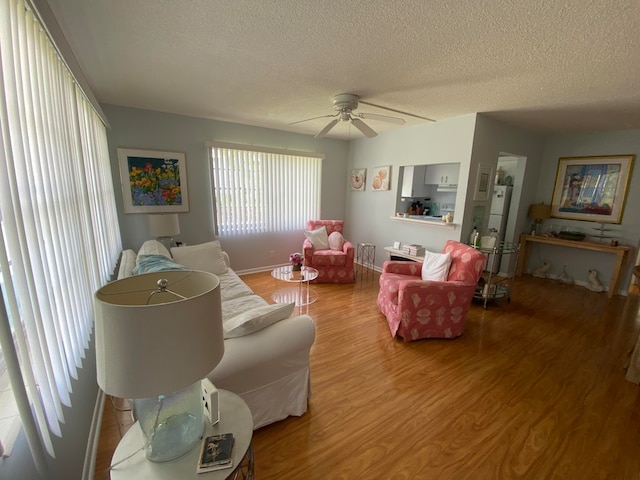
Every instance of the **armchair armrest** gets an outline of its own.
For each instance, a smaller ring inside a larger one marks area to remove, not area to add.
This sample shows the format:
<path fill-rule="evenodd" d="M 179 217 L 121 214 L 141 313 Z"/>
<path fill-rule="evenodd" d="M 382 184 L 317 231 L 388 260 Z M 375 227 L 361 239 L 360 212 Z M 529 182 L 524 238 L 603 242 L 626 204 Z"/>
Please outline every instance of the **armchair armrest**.
<path fill-rule="evenodd" d="M 314 250 L 313 245 L 309 239 L 305 238 L 304 242 L 303 243 L 303 252 L 304 264 L 306 265 L 310 265 Z"/>
<path fill-rule="evenodd" d="M 406 275 L 410 276 L 417 277 L 421 280 L 421 273 L 423 262 L 394 261 L 385 261 L 383 264 L 382 273 L 390 273 Z"/>
<path fill-rule="evenodd" d="M 353 259 L 355 255 L 354 247 L 352 243 L 346 240 L 345 240 L 343 245 L 343 249 L 342 250 L 349 259 Z"/>

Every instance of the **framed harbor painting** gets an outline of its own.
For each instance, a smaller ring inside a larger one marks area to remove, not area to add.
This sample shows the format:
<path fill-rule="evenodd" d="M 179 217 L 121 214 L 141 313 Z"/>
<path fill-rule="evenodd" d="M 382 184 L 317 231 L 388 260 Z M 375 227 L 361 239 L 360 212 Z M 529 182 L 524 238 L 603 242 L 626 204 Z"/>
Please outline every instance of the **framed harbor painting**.
<path fill-rule="evenodd" d="M 189 211 L 185 153 L 177 152 L 117 148 L 123 196 L 124 213 L 176 213 Z"/>
<path fill-rule="evenodd" d="M 621 223 L 634 159 L 635 155 L 616 155 L 612 156 L 582 157 L 568 157 L 559 159 L 556 179 L 553 194 L 551 216 L 557 218 L 605 223 Z"/>

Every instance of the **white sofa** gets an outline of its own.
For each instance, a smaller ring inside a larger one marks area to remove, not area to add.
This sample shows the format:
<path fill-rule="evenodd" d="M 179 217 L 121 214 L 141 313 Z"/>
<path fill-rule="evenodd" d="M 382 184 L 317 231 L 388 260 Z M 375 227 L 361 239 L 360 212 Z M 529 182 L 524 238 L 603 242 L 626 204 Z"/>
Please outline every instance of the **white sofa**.
<path fill-rule="evenodd" d="M 255 429 L 285 418 L 291 415 L 300 416 L 306 412 L 310 389 L 309 353 L 315 337 L 315 328 L 312 318 L 307 315 L 293 315 L 263 327 L 261 323 L 248 323 L 250 330 L 258 330 L 244 335 L 241 327 L 230 332 L 228 336 L 241 335 L 225 339 L 225 352 L 220 364 L 207 376 L 217 388 L 231 391 L 241 396 L 251 409 Z M 282 310 L 279 306 L 267 306 L 268 302 L 256 295 L 252 291 L 230 267 L 228 257 L 217 241 L 197 246 L 172 248 L 173 261 L 190 269 L 210 271 L 219 277 L 221 284 L 222 313 L 227 337 L 227 324 L 238 324 L 237 319 L 250 319 L 254 312 L 259 313 L 275 309 Z M 146 241 L 137 253 L 128 249 L 123 254 L 118 273 L 118 278 L 133 275 L 135 267 L 158 254 L 171 259 L 171 253 L 158 241 Z M 261 315 L 270 323 L 275 318 L 273 314 Z M 293 308 L 285 312 L 286 317 Z"/>

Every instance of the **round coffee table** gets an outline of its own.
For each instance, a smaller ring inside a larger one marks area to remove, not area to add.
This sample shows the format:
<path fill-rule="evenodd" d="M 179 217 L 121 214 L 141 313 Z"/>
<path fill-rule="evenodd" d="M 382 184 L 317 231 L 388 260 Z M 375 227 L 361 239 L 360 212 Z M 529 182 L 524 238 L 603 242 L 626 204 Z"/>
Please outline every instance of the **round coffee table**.
<path fill-rule="evenodd" d="M 275 268 L 270 274 L 277 280 L 289 283 L 293 283 L 298 285 L 283 288 L 276 290 L 272 295 L 272 299 L 277 303 L 294 303 L 302 312 L 302 307 L 307 306 L 317 300 L 317 294 L 309 285 L 311 281 L 318 277 L 319 272 L 315 268 L 303 266 L 300 271 L 293 271 L 291 265 Z"/>

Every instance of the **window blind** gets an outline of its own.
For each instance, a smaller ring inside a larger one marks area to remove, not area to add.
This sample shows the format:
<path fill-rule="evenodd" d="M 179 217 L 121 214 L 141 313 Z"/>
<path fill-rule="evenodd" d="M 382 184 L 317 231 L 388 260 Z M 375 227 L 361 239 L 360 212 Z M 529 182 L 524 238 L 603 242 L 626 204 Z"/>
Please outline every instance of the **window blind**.
<path fill-rule="evenodd" d="M 71 405 L 71 382 L 81 367 L 92 329 L 94 291 L 108 280 L 121 248 L 105 127 L 62 60 L 36 17 L 24 0 L 0 1 L 0 261 L 5 316 L 0 310 L 0 345 L 2 353 L 20 359 L 19 371 L 11 371 L 11 361 L 6 366 L 36 465 L 43 465 L 42 448 L 51 456 L 55 456 L 51 435 L 62 435 L 60 426 L 64 419 L 62 405 Z"/>
<path fill-rule="evenodd" d="M 261 233 L 290 231 L 303 229 L 308 219 L 319 218 L 320 212 L 322 156 L 299 152 L 271 149 L 258 149 L 246 146 L 218 143 L 211 143 L 210 148 L 217 234 L 221 236 L 248 235 Z"/>

